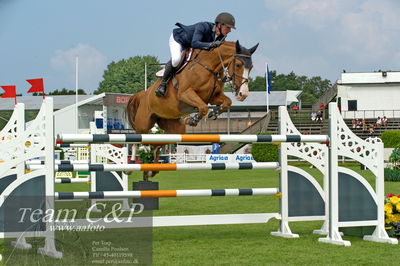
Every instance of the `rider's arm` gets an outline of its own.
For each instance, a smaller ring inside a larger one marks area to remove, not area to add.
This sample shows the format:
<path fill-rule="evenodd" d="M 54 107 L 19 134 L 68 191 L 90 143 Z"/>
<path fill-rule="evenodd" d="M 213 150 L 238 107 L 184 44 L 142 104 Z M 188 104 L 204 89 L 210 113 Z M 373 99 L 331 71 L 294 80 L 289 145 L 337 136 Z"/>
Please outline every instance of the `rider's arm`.
<path fill-rule="evenodd" d="M 205 24 L 200 23 L 196 25 L 193 36 L 191 44 L 192 48 L 198 49 L 209 50 L 211 42 L 203 42 L 204 37 L 208 35 L 212 35 L 213 34 L 212 31 L 208 30 Z"/>

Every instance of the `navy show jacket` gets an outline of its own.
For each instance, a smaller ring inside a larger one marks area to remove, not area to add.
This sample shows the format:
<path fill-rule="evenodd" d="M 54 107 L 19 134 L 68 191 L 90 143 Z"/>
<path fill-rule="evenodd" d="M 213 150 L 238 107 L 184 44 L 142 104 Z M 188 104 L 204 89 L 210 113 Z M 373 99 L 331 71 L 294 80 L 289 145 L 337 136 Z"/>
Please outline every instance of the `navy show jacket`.
<path fill-rule="evenodd" d="M 210 22 L 200 22 L 195 24 L 187 26 L 180 23 L 174 24 L 179 27 L 173 30 L 173 36 L 176 42 L 180 43 L 183 48 L 190 48 L 190 47 L 198 49 L 208 50 L 211 42 L 215 41 L 215 24 Z"/>

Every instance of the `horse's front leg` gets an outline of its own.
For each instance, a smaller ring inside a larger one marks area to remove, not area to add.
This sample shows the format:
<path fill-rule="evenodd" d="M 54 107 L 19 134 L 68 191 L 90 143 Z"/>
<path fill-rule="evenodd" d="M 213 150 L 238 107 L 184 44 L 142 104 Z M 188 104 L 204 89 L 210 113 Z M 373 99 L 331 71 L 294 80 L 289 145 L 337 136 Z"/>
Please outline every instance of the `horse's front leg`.
<path fill-rule="evenodd" d="M 162 146 L 160 145 L 155 144 L 154 146 L 153 144 L 153 163 L 158 163 L 159 159 L 159 157 L 161 149 Z M 148 174 L 149 177 L 153 177 L 160 172 L 158 171 L 149 171 Z"/>
<path fill-rule="evenodd" d="M 208 114 L 208 118 L 215 120 L 216 120 L 219 115 L 229 109 L 232 103 L 232 102 L 229 97 L 228 97 L 222 92 L 218 94 L 209 102 L 213 105 L 217 105 L 218 107 L 217 109 L 212 111 Z"/>
<path fill-rule="evenodd" d="M 185 119 L 184 120 L 185 124 L 189 124 L 191 126 L 196 126 L 201 119 L 208 113 L 208 108 L 206 104 L 198 95 L 192 88 L 190 88 L 181 93 L 178 93 L 178 100 L 184 102 L 189 105 L 197 108 L 199 112 L 192 117 L 189 117 Z"/>

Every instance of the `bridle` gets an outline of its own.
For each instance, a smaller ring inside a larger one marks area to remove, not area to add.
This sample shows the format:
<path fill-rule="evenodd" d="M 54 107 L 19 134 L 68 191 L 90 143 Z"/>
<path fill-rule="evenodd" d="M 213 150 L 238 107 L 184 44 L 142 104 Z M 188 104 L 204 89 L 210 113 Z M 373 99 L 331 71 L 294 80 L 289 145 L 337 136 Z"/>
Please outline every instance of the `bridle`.
<path fill-rule="evenodd" d="M 237 95 L 239 90 L 242 85 L 249 82 L 249 79 L 244 77 L 241 75 L 239 76 L 236 71 L 236 60 L 238 60 L 242 62 L 244 65 L 244 61 L 239 58 L 241 57 L 245 57 L 249 58 L 251 57 L 250 55 L 240 54 L 234 54 L 233 59 L 228 65 L 226 71 L 225 69 L 225 73 L 229 79 L 229 81 L 231 85 L 231 89 L 235 94 L 236 97 Z M 235 81 L 237 77 L 241 78 L 241 80 L 242 82 L 238 85 L 237 86 L 234 81 Z M 232 76 L 229 75 L 229 68 L 232 63 L 233 65 L 233 67 Z M 221 64 L 223 65 L 223 63 L 221 60 Z M 252 67 L 248 68 L 251 69 L 251 68 Z"/>
<path fill-rule="evenodd" d="M 212 73 L 215 78 L 215 84 L 217 80 L 224 83 L 228 82 L 230 83 L 232 92 L 237 96 L 239 92 L 240 87 L 244 84 L 249 82 L 249 79 L 237 74 L 236 71 L 236 60 L 237 60 L 241 61 L 244 65 L 245 62 L 240 57 L 251 58 L 251 55 L 240 54 L 236 54 L 236 52 L 233 56 L 233 60 L 230 61 L 226 67 L 225 66 L 220 52 L 218 48 L 217 52 L 220 60 L 220 63 L 222 67 L 222 71 L 217 72 L 200 62 L 197 58 L 197 57 L 200 53 L 202 50 L 199 51 L 197 55 L 195 55 L 193 61 L 198 64 L 211 73 Z M 241 78 L 242 81 L 240 85 L 235 85 L 234 80 L 235 82 L 236 78 Z M 231 65 L 232 64 L 233 64 L 233 68 L 232 75 L 229 74 L 229 69 Z M 215 90 L 215 86 L 214 84 L 214 88 Z M 251 65 L 250 68 L 248 69 L 251 69 Z"/>

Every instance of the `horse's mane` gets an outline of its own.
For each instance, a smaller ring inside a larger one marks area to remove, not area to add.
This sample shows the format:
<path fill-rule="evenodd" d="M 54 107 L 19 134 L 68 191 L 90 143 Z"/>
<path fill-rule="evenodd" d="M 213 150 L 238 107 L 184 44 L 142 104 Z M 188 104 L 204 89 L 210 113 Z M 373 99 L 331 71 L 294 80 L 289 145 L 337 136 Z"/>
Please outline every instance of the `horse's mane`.
<path fill-rule="evenodd" d="M 220 46 L 216 48 L 211 50 L 212 51 L 208 51 L 208 52 L 212 52 L 211 53 L 215 51 L 217 51 L 217 49 L 220 49 L 225 47 L 223 46 L 227 46 L 226 49 L 227 47 L 236 49 L 236 42 L 228 41 L 224 41 Z M 200 49 L 196 49 L 194 50 L 201 51 Z"/>
<path fill-rule="evenodd" d="M 229 46 L 234 47 L 236 46 L 236 42 L 230 41 L 225 41 L 220 45 L 225 45 Z"/>

